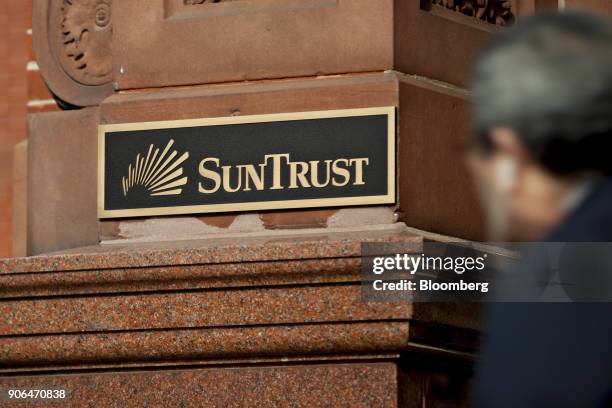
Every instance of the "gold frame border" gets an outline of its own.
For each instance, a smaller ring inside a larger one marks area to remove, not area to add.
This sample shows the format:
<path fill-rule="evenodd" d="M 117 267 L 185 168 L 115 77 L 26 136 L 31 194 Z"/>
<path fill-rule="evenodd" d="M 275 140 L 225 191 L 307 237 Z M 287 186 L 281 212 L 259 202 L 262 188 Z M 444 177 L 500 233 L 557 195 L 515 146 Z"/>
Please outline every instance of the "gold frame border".
<path fill-rule="evenodd" d="M 396 162 L 395 154 L 396 150 L 396 110 L 395 106 L 349 109 L 270 114 L 224 117 L 112 124 L 98 125 L 98 164 L 97 211 L 99 219 L 164 215 L 173 215 L 203 213 L 213 213 L 264 210 L 366 205 L 379 204 L 395 204 Z M 330 118 L 379 115 L 384 113 L 388 119 L 387 152 L 388 158 L 387 195 L 312 199 L 304 199 L 273 201 L 262 201 L 222 204 L 209 204 L 169 207 L 161 207 L 134 209 L 108 210 L 104 208 L 105 138 L 106 132 L 178 128 L 233 124 L 257 123 Z"/>

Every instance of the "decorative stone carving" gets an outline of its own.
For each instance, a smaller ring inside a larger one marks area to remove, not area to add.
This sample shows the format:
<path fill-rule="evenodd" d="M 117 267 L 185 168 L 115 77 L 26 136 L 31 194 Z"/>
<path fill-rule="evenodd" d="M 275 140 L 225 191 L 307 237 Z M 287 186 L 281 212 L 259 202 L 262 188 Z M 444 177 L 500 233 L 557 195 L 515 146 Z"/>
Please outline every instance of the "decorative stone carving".
<path fill-rule="evenodd" d="M 33 24 L 32 28 L 35 57 L 45 82 L 57 101 L 59 106 L 66 109 L 97 105 L 102 100 L 113 93 L 113 58 L 111 50 L 112 32 L 112 0 L 32 0 Z"/>
<path fill-rule="evenodd" d="M 435 5 L 449 9 L 477 19 L 485 22 L 501 26 L 512 24 L 515 19 L 512 9 L 511 0 L 421 0 L 422 8 L 429 9 L 431 5 Z"/>
<path fill-rule="evenodd" d="M 99 85 L 109 81 L 112 75 L 112 58 L 110 47 L 112 31 L 111 20 L 111 0 L 63 0 L 61 8 L 61 30 L 63 51 L 57 56 L 63 68 L 69 76 L 81 83 L 87 85 Z"/>

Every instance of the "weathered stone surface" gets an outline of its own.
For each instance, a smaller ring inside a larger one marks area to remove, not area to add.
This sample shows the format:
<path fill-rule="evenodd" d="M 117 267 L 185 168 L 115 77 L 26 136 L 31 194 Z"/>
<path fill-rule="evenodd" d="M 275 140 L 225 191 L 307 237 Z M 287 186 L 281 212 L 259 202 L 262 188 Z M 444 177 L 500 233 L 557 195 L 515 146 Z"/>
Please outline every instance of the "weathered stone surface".
<path fill-rule="evenodd" d="M 97 139 L 98 111 L 96 107 L 68 112 L 48 112 L 29 115 L 28 128 L 28 203 L 27 228 L 28 254 L 36 254 L 74 247 L 94 244 L 98 243 L 98 223 L 96 209 Z"/>
<path fill-rule="evenodd" d="M 115 69 L 115 79 L 120 90 L 151 87 L 309 76 L 355 72 L 381 71 L 392 66 L 392 36 L 393 0 L 356 0 L 352 1 L 320 0 L 299 1 L 291 0 L 268 0 L 207 3 L 185 6 L 174 0 L 136 0 L 113 3 L 113 54 Z M 146 23 L 146 29 L 134 22 L 135 18 Z M 118 74 L 122 67 L 124 74 Z"/>
<path fill-rule="evenodd" d="M 490 31 L 497 29 L 495 25 L 478 22 L 472 22 L 472 18 L 466 17 L 455 11 L 448 11 L 448 15 L 452 17 L 461 17 L 460 21 L 452 20 L 421 9 L 419 1 L 395 1 L 395 16 L 397 23 L 394 28 L 394 35 L 395 69 L 405 74 L 418 75 L 461 86 L 465 85 L 470 65 L 474 55 L 490 35 Z M 466 19 L 469 23 L 477 23 L 477 27 L 465 23 Z"/>
<path fill-rule="evenodd" d="M 429 231 L 468 239 L 485 240 L 485 218 L 479 206 L 476 194 L 463 159 L 463 155 L 469 136 L 469 119 L 467 93 L 461 89 L 445 86 L 409 76 L 400 76 L 399 131 L 399 219 L 410 226 Z"/>
<path fill-rule="evenodd" d="M 393 73 L 365 73 L 367 74 L 330 76 L 314 78 L 299 78 L 251 82 L 206 85 L 160 89 L 147 91 L 129 91 L 114 95 L 105 100 L 101 105 L 100 121 L 105 124 L 146 121 L 216 117 L 324 110 L 360 108 L 383 106 L 394 106 L 397 102 L 397 82 Z"/>
<path fill-rule="evenodd" d="M 366 0 L 341 1 L 333 0 L 252 0 L 209 2 L 172 0 L 138 0 L 112 3 L 108 0 L 75 1 L 66 6 L 49 0 L 36 0 L 34 20 L 35 46 L 43 75 L 53 91 L 67 102 L 81 106 L 98 104 L 115 90 L 122 90 L 302 77 L 397 70 L 409 74 L 416 74 L 458 85 L 464 85 L 470 58 L 493 31 L 550 3 L 545 0 L 490 0 L 476 5 L 472 2 L 450 3 L 445 0 L 414 1 L 382 0 L 374 2 Z M 86 39 L 79 41 L 78 33 L 85 33 Z"/>
<path fill-rule="evenodd" d="M 27 196 L 28 148 L 28 142 L 25 140 L 14 146 L 13 177 L 13 251 L 12 255 L 18 257 L 27 256 Z"/>

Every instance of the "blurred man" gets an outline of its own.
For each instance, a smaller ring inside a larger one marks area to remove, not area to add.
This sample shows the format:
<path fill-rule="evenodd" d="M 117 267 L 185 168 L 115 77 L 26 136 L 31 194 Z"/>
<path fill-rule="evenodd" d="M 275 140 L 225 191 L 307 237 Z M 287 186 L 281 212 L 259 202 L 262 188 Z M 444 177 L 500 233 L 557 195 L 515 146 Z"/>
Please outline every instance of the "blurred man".
<path fill-rule="evenodd" d="M 560 242 L 612 242 L 612 137 L 612 23 L 584 14 L 568 12 L 540 14 L 500 32 L 481 54 L 475 67 L 472 81 L 475 146 L 468 160 L 489 217 L 491 239 L 498 240 Z M 474 393 L 474 405 L 480 407 L 612 407 L 612 303 L 594 303 L 587 297 L 582 302 L 554 303 L 494 303 L 489 306 L 485 338 Z M 612 277 L 612 259 L 606 256 L 596 260 L 605 282 Z M 532 256 L 527 255 L 518 269 L 522 273 L 537 273 Z M 570 281 L 580 274 L 583 281 L 592 281 L 589 268 L 573 268 Z"/>

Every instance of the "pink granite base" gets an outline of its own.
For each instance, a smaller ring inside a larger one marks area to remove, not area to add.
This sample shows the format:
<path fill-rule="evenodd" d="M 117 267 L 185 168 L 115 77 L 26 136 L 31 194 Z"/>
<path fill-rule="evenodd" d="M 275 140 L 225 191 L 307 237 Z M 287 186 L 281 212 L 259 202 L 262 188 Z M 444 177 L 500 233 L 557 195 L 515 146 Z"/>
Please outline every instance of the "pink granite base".
<path fill-rule="evenodd" d="M 475 334 L 474 311 L 456 306 L 400 303 L 367 303 L 362 300 L 360 282 L 361 244 L 372 242 L 397 242 L 416 252 L 421 250 L 424 240 L 401 226 L 316 234 L 269 235 L 234 238 L 86 247 L 37 257 L 0 259 L 0 388 L 61 388 L 69 391 L 69 400 L 41 406 L 138 406 L 197 406 L 396 407 L 405 396 L 405 387 L 416 387 L 413 383 L 400 381 L 396 371 L 407 354 L 453 358 L 448 367 L 470 364 Z M 18 406 L 40 406 L 40 402 L 29 401 Z M 416 396 L 424 392 L 417 383 Z M 409 363 L 408 373 L 416 372 Z"/>
<path fill-rule="evenodd" d="M 397 407 L 396 366 L 390 363 L 353 364 L 216 368 L 208 369 L 61 375 L 0 378 L 0 387 L 4 389 L 10 388 L 25 389 L 62 389 L 67 391 L 67 399 L 53 403 L 45 402 L 10 403 L 6 399 L 0 401 L 3 407 L 43 406 L 76 407 L 237 407 Z"/>

